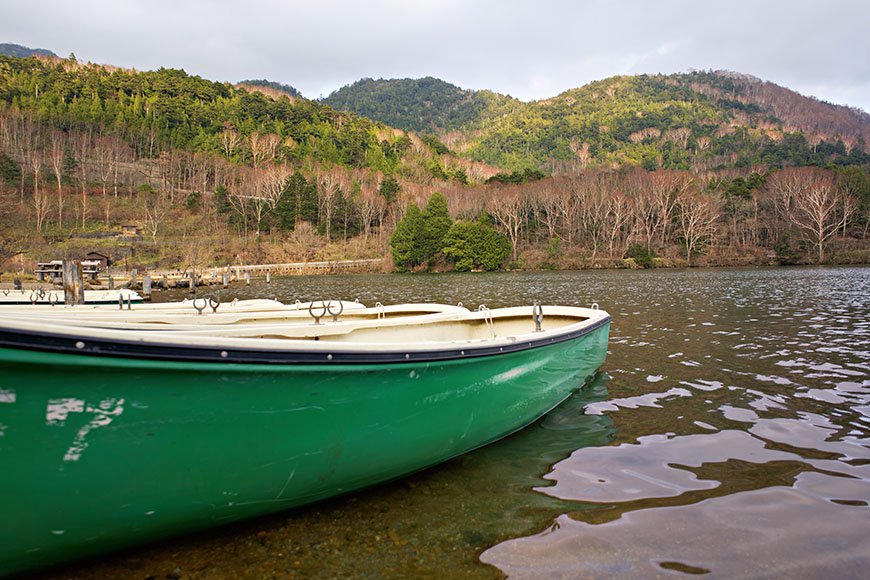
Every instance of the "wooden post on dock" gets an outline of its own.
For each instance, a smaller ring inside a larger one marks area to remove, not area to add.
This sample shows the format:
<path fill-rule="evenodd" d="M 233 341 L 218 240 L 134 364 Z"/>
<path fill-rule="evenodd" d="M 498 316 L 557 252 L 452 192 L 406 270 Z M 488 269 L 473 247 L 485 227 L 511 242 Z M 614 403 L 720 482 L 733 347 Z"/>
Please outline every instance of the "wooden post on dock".
<path fill-rule="evenodd" d="M 272 272 L 268 271 L 266 273 L 266 283 L 269 284 L 271 280 L 271 273 Z"/>
<path fill-rule="evenodd" d="M 250 285 L 250 281 L 251 277 L 250 276 L 250 272 L 246 271 L 245 274 L 245 279 L 246 285 Z"/>
<path fill-rule="evenodd" d="M 229 278 L 229 274 L 225 272 L 222 277 L 222 284 L 224 288 L 228 288 Z"/>
<path fill-rule="evenodd" d="M 63 260 L 62 273 L 63 284 L 65 296 L 65 304 L 71 306 L 80 304 L 84 304 L 84 286 L 82 280 L 82 269 L 81 265 L 78 261 L 70 260 Z"/>
<path fill-rule="evenodd" d="M 138 271 L 137 269 L 132 269 L 131 272 L 131 276 L 130 287 L 133 288 L 135 287 L 137 283 Z"/>
<path fill-rule="evenodd" d="M 108 288 L 109 290 L 113 290 L 114 288 L 114 280 L 113 276 L 109 275 L 108 280 Z"/>
<path fill-rule="evenodd" d="M 150 298 L 152 291 L 152 281 L 150 275 L 146 274 L 143 277 L 143 295 L 146 300 Z"/>

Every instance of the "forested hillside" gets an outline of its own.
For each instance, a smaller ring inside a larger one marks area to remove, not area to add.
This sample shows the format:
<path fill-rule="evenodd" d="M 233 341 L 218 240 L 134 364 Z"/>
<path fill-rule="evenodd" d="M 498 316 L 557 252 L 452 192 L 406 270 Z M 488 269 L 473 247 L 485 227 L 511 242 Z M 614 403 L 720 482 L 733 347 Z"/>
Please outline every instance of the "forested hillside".
<path fill-rule="evenodd" d="M 370 120 L 351 114 L 336 111 L 308 100 L 270 99 L 261 94 L 188 75 L 181 70 L 161 69 L 157 71 L 133 72 L 111 67 L 85 66 L 71 59 L 57 60 L 19 59 L 0 56 L 0 95 L 11 109 L 36 113 L 42 121 L 66 130 L 100 126 L 102 133 L 120 137 L 135 148 L 137 155 L 151 157 L 165 148 L 189 149 L 211 154 L 223 153 L 229 160 L 251 158 L 259 162 L 259 157 L 298 159 L 312 158 L 319 161 L 391 170 L 391 151 L 378 135 L 378 126 Z M 252 148 L 239 147 L 239 140 L 256 132 L 270 138 Z"/>
<path fill-rule="evenodd" d="M 508 114 L 523 105 L 520 101 L 488 91 L 470 91 L 431 77 L 419 79 L 374 80 L 366 78 L 337 90 L 321 101 L 334 109 L 351 111 L 394 127 L 412 131 L 440 134 L 459 129 L 472 129 L 483 120 Z"/>
<path fill-rule="evenodd" d="M 861 110 L 827 104 L 745 75 L 725 72 L 697 72 L 688 74 L 618 77 L 595 82 L 544 101 L 524 103 L 496 95 L 463 90 L 434 79 L 378 81 L 364 80 L 336 92 L 324 101 L 336 108 L 359 112 L 397 127 L 432 132 L 451 149 L 481 161 L 514 170 L 532 167 L 553 172 L 569 172 L 595 167 L 639 166 L 651 171 L 659 168 L 692 170 L 748 167 L 759 163 L 774 167 L 836 164 L 842 166 L 869 162 L 870 116 Z"/>
<path fill-rule="evenodd" d="M 403 117 L 423 123 L 424 132 L 400 129 L 288 93 L 286 86 L 256 80 L 237 85 L 213 82 L 172 69 L 139 72 L 54 57 L 0 58 L 0 269 L 27 271 L 39 260 L 82 256 L 94 248 L 131 267 L 195 267 L 226 264 L 382 257 L 397 270 L 456 269 L 634 267 L 659 265 L 869 262 L 870 191 L 861 112 L 818 103 L 818 116 L 802 99 L 763 84 L 746 93 L 745 79 L 708 73 L 670 77 L 611 78 L 539 103 L 524 103 L 490 93 L 468 93 L 434 79 L 393 82 L 389 90 L 401 95 Z M 137 226 L 138 238 L 121 237 L 121 225 Z M 387 92 L 371 100 L 372 106 L 391 102 Z M 814 138 L 795 132 L 814 123 Z M 364 80 L 355 86 L 361 90 L 381 82 Z"/>

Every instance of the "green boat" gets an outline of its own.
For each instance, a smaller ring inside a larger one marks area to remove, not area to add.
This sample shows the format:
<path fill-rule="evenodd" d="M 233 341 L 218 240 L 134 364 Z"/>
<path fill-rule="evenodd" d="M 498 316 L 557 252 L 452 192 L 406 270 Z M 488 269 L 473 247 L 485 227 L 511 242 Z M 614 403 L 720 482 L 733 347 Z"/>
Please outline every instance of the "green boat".
<path fill-rule="evenodd" d="M 366 320 L 333 320 L 235 325 L 188 325 L 182 330 L 122 329 L 0 315 L 0 529 L 0 577 L 297 506 L 391 480 L 431 466 L 501 438 L 535 421 L 578 389 L 604 362 L 611 316 L 596 308 L 546 306 L 473 311 L 452 308 L 430 314 Z"/>

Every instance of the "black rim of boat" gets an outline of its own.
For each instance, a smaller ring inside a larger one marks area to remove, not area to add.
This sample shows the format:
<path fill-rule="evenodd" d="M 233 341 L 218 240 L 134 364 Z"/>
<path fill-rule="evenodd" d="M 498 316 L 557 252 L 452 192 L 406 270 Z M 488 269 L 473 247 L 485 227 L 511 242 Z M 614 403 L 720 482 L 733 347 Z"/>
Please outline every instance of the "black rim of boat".
<path fill-rule="evenodd" d="M 238 348 L 215 346 L 199 346 L 123 340 L 110 340 L 22 330 L 0 329 L 0 347 L 21 350 L 28 350 L 60 354 L 68 354 L 155 361 L 293 365 L 306 364 L 377 364 L 444 361 L 490 356 L 538 348 L 579 338 L 611 322 L 611 317 L 607 316 L 573 332 L 539 338 L 495 345 L 469 345 L 446 349 L 419 351 L 357 351 L 336 349 L 332 351 L 308 351 L 300 349 L 272 349 Z"/>

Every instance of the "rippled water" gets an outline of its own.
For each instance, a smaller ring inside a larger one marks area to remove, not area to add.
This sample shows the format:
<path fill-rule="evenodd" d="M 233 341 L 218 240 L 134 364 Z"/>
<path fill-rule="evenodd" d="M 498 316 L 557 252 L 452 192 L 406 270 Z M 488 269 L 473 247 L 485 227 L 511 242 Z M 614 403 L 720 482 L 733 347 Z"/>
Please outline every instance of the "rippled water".
<path fill-rule="evenodd" d="M 870 561 L 870 268 L 784 268 L 733 270 L 690 270 L 292 277 L 208 292 L 225 298 L 258 296 L 283 299 L 356 298 L 367 304 L 420 301 L 509 306 L 534 302 L 585 305 L 596 302 L 613 315 L 609 356 L 601 372 L 584 389 L 535 425 L 505 440 L 398 482 L 294 511 L 107 558 L 46 576 L 125 578 L 166 577 L 214 578 L 315 577 L 639 578 L 704 575 L 715 577 L 862 577 Z"/>

